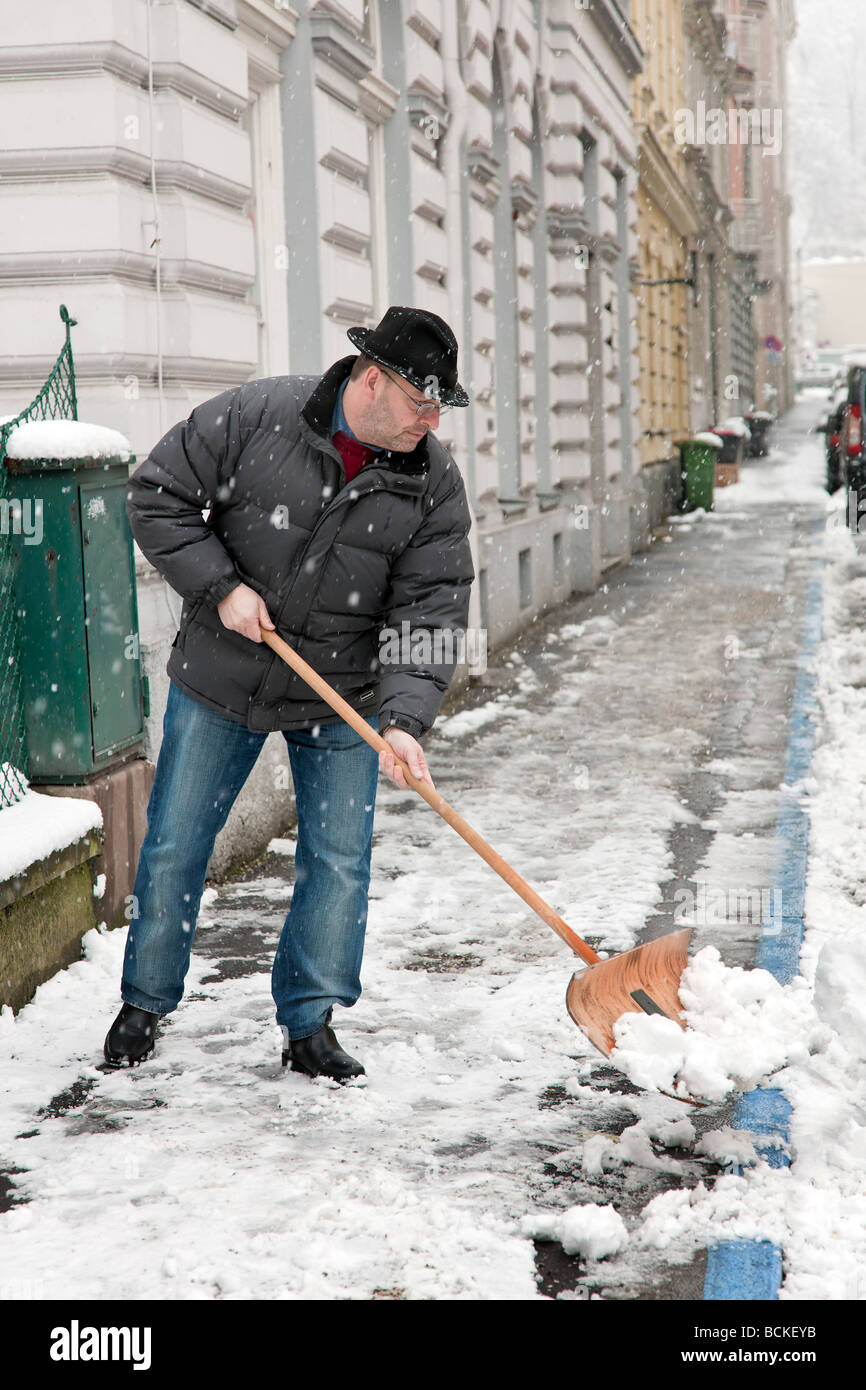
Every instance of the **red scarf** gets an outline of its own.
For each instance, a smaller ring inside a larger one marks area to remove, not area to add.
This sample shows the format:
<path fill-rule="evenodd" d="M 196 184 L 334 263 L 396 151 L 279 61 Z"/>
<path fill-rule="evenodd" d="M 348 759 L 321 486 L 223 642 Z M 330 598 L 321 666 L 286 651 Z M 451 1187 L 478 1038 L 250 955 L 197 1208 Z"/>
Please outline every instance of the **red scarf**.
<path fill-rule="evenodd" d="M 343 460 L 347 484 L 353 479 L 370 459 L 374 457 L 377 451 L 351 437 L 342 431 L 337 431 L 333 436 L 333 440 Z"/>

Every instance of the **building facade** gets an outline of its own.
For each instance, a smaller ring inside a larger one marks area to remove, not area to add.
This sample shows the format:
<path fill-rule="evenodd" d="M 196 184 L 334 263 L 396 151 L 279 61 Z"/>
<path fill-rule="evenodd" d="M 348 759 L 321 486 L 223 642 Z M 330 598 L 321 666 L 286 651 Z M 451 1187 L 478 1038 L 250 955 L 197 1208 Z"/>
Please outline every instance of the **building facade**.
<path fill-rule="evenodd" d="M 0 158 L 3 175 L 5 344 L 0 355 L 0 407 L 12 414 L 34 393 L 55 353 L 57 302 L 66 301 L 78 322 L 74 338 L 81 417 L 121 429 L 141 458 L 160 434 L 206 396 L 259 375 L 319 371 L 349 350 L 346 328 L 376 322 L 389 303 L 412 303 L 443 315 L 456 329 L 472 406 L 447 416 L 440 431 L 463 471 L 475 515 L 473 619 L 493 648 L 572 592 L 590 590 L 647 535 L 648 511 L 641 480 L 636 308 L 632 283 L 637 259 L 637 139 L 632 116 L 632 85 L 644 59 L 626 14 L 616 0 L 307 0 L 96 0 L 81 9 L 36 0 L 8 18 L 0 64 L 5 129 L 16 134 Z M 155 689 L 153 746 L 157 739 L 161 675 L 179 604 L 140 556 L 138 569 L 144 646 Z"/>
<path fill-rule="evenodd" d="M 635 80 L 634 118 L 639 140 L 638 232 L 640 273 L 635 283 L 638 306 L 641 418 L 640 457 L 644 468 L 670 459 L 675 451 L 674 442 L 688 433 L 690 425 L 690 323 L 694 293 L 692 281 L 694 245 L 699 228 L 697 209 L 687 184 L 687 145 L 677 138 L 677 116 L 685 107 L 686 48 L 681 0 L 632 0 L 633 27 L 646 55 L 645 67 Z"/>
<path fill-rule="evenodd" d="M 694 285 L 689 324 L 691 429 L 701 429 L 748 408 L 740 399 L 739 380 L 743 365 L 736 355 L 736 340 L 730 331 L 738 290 L 738 278 L 730 231 L 733 216 L 729 206 L 730 146 L 719 125 L 728 108 L 729 82 L 726 30 L 721 0 L 684 0 L 683 9 L 686 62 L 684 72 L 685 105 L 678 133 L 686 148 L 687 184 L 696 212 L 697 228 L 691 248 Z"/>
<path fill-rule="evenodd" d="M 444 417 L 440 433 L 464 474 L 474 516 L 472 539 L 477 575 L 470 620 L 494 649 L 569 594 L 593 590 L 607 567 L 628 559 L 671 504 L 659 479 L 672 466 L 670 441 L 682 428 L 709 423 L 730 372 L 730 266 L 727 150 L 677 138 L 671 114 L 724 87 L 727 60 L 719 0 L 548 0 L 92 0 L 84 7 L 34 0 L 6 16 L 0 62 L 0 101 L 9 138 L 0 159 L 3 224 L 4 337 L 0 349 L 0 410 L 11 415 L 31 398 L 55 356 L 57 303 L 64 301 L 78 322 L 74 339 L 81 418 L 121 429 L 141 459 L 161 433 L 209 395 L 257 376 L 322 370 L 350 350 L 346 329 L 376 322 L 390 303 L 412 303 L 442 315 L 456 329 L 471 406 Z M 141 556 L 138 571 L 143 648 L 154 691 L 149 751 L 157 747 L 167 654 L 180 604 Z"/>
<path fill-rule="evenodd" d="M 789 408 L 793 401 L 795 349 L 792 339 L 790 216 L 787 134 L 787 53 L 795 32 L 794 0 L 725 0 L 727 55 L 731 70 L 729 111 L 730 153 L 730 204 L 733 215 L 732 240 L 741 283 L 747 290 L 751 282 L 753 348 L 750 355 L 751 379 L 745 378 L 743 396 L 751 398 L 759 409 L 775 412 Z M 742 352 L 742 319 L 732 316 L 731 335 Z"/>
<path fill-rule="evenodd" d="M 822 260 L 798 261 L 801 328 L 799 346 L 812 354 L 816 348 L 858 349 L 861 354 L 866 350 L 866 259 L 858 260 Z"/>
<path fill-rule="evenodd" d="M 754 409 L 784 410 L 791 403 L 788 200 L 785 153 L 786 49 L 794 30 L 791 0 L 632 0 L 633 23 L 648 57 L 635 86 L 635 120 L 640 139 L 639 229 L 640 259 L 639 298 L 643 463 L 663 459 L 678 435 Z"/>

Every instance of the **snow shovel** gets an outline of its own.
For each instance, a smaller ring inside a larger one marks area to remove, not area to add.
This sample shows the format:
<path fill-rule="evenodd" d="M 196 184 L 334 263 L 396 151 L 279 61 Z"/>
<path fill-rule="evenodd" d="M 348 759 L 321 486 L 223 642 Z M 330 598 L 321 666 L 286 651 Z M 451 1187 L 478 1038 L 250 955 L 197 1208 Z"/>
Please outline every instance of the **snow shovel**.
<path fill-rule="evenodd" d="M 685 1028 L 678 993 L 681 974 L 687 964 L 689 929 L 659 938 L 608 959 L 602 959 L 429 784 L 415 778 L 404 762 L 397 758 L 408 785 L 422 797 L 558 935 L 589 967 L 573 975 L 565 997 L 570 1017 L 606 1058 L 615 1046 L 614 1023 L 625 1013 L 663 1014 Z M 274 632 L 260 628 L 262 638 L 299 676 L 376 751 L 394 753 L 385 740 L 296 652 Z"/>

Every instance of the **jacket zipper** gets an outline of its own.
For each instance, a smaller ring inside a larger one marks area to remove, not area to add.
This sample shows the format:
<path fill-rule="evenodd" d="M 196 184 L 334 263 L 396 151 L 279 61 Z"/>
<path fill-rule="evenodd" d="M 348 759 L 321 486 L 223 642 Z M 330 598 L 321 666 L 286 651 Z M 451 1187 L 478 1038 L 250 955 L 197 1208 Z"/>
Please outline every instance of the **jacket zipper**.
<path fill-rule="evenodd" d="M 320 528 L 336 508 L 357 500 L 361 497 L 379 490 L 395 492 L 399 495 L 422 495 L 409 492 L 401 493 L 401 489 L 393 487 L 389 488 L 383 480 L 377 479 L 370 485 L 362 489 L 352 488 L 352 495 L 342 495 L 351 484 L 346 484 L 337 494 L 333 500 L 320 515 L 300 556 L 296 566 L 295 575 L 300 571 L 306 557 L 307 552 Z"/>
<path fill-rule="evenodd" d="M 343 495 L 351 485 L 347 484 L 339 490 L 336 496 L 320 515 L 299 557 L 289 582 L 289 592 L 302 569 L 309 550 L 320 528 L 338 506 L 344 506 L 348 502 L 353 502 L 364 496 L 380 490 L 401 493 L 400 488 L 390 487 L 380 477 L 374 480 L 367 486 L 362 489 L 352 488 L 352 495 Z M 407 492 L 401 495 L 422 495 Z M 299 636 L 305 635 L 302 630 Z"/>

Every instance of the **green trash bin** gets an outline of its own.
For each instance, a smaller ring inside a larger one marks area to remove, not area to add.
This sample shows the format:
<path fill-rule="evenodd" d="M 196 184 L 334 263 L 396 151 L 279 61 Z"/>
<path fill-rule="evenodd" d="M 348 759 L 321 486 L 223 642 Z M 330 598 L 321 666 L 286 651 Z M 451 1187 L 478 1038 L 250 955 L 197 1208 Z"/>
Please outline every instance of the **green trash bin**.
<path fill-rule="evenodd" d="M 34 785 L 81 783 L 135 752 L 143 737 L 145 698 L 140 659 L 133 547 L 125 504 L 129 473 L 128 460 L 118 457 L 95 457 L 19 459 L 10 457 L 5 461 L 20 523 L 12 537 L 13 582 L 20 653 L 25 732 L 29 756 L 29 779 Z"/>
<path fill-rule="evenodd" d="M 707 434 L 702 434 L 692 438 L 676 441 L 676 447 L 680 450 L 687 511 L 702 508 L 707 511 L 713 510 L 716 460 L 722 441 Z"/>

